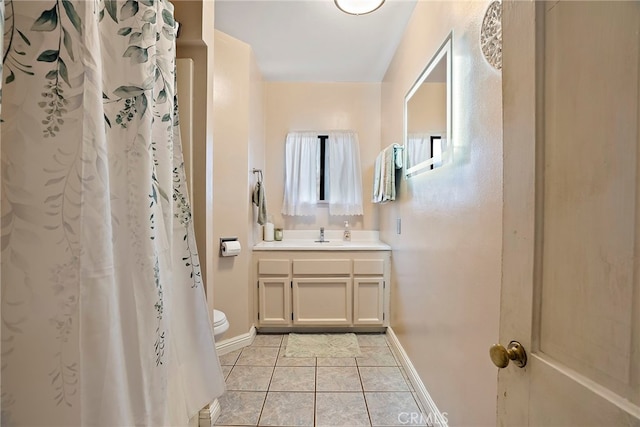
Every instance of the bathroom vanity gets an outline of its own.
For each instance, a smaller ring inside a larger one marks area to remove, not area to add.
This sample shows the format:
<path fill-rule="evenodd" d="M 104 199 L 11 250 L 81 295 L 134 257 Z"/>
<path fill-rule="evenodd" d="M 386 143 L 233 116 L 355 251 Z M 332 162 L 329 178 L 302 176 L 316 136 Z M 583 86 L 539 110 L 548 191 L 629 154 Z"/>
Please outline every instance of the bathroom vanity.
<path fill-rule="evenodd" d="M 255 286 L 255 321 L 258 328 L 295 330 L 300 329 L 380 329 L 388 326 L 390 279 L 390 246 L 375 240 L 343 242 L 336 240 L 321 243 L 308 239 L 291 239 L 280 242 L 264 242 L 254 246 L 252 266 Z"/>

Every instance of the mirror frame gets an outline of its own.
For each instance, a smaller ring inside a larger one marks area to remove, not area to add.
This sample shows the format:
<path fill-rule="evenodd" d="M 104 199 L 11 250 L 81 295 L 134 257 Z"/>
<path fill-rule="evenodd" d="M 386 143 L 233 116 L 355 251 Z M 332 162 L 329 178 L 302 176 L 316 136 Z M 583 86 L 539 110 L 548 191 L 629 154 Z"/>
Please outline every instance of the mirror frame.
<path fill-rule="evenodd" d="M 439 63 L 442 58 L 445 56 L 446 64 L 446 149 L 443 150 L 441 162 L 442 166 L 450 160 L 452 153 L 452 45 L 453 33 L 450 33 L 423 70 L 404 98 L 403 123 L 403 153 L 405 169 L 404 172 L 405 180 L 416 175 L 433 169 L 432 166 L 435 162 L 433 157 L 417 164 L 409 168 L 406 168 L 408 157 L 408 110 L 407 112 L 408 103 L 411 98 L 429 76 Z"/>

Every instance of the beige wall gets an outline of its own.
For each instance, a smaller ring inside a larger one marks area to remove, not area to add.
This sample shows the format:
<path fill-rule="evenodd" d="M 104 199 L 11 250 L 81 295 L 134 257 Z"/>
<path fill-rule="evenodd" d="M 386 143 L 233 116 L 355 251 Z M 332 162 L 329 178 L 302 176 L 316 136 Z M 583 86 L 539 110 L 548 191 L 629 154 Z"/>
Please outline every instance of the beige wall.
<path fill-rule="evenodd" d="M 381 237 L 393 247 L 391 324 L 440 411 L 446 412 L 451 425 L 495 425 L 497 373 L 488 356 L 488 347 L 497 340 L 501 273 L 502 161 L 501 94 L 501 75 L 483 60 L 479 43 L 480 26 L 488 2 L 418 2 L 404 37 L 386 74 L 382 88 L 382 141 L 398 140 L 402 137 L 403 97 L 449 33 L 453 30 L 453 143 L 455 147 L 453 163 L 402 182 L 398 201 L 380 207 Z M 396 235 L 396 218 L 402 219 L 402 235 Z"/>
<path fill-rule="evenodd" d="M 446 132 L 446 83 L 434 83 L 424 82 L 418 91 L 416 91 L 408 102 L 407 111 L 407 126 L 409 134 L 413 133 Z"/>
<path fill-rule="evenodd" d="M 193 129 L 192 164 L 193 187 L 190 192 L 193 196 L 191 201 L 196 239 L 209 310 L 213 309 L 212 291 L 213 263 L 209 254 L 214 253 L 212 214 L 213 202 L 212 198 L 213 184 L 213 77 L 214 35 L 213 26 L 208 23 L 214 20 L 214 2 L 204 0 L 179 0 L 174 2 L 176 20 L 181 23 L 180 34 L 176 42 L 177 47 L 176 54 L 177 58 L 190 58 L 194 60 L 193 105 L 192 117 L 194 125 Z"/>
<path fill-rule="evenodd" d="M 254 56 L 251 54 L 250 63 L 250 106 L 249 104 L 251 119 L 249 125 L 249 161 L 248 168 L 251 172 L 254 168 L 263 170 L 263 177 L 265 170 L 265 105 L 264 84 L 263 79 Z M 252 214 L 248 216 L 250 235 L 250 247 L 262 240 L 262 226 L 257 224 L 257 207 L 251 205 Z M 251 193 L 260 175 L 251 173 L 250 181 Z"/>
<path fill-rule="evenodd" d="M 224 338 L 237 336 L 248 332 L 252 324 L 252 294 L 249 290 L 251 250 L 253 242 L 253 224 L 248 218 L 254 217 L 249 195 L 254 181 L 250 163 L 260 163 L 263 153 L 261 148 L 264 144 L 263 128 L 261 79 L 250 46 L 223 33 L 215 31 L 214 97 L 213 226 L 213 238 L 218 246 L 220 237 L 238 237 L 243 249 L 240 255 L 235 257 L 220 257 L 217 251 L 211 255 L 214 263 L 213 284 L 213 296 L 215 308 L 224 311 L 231 326 Z"/>
<path fill-rule="evenodd" d="M 265 86 L 266 110 L 266 156 L 265 179 L 269 212 L 273 215 L 275 226 L 287 229 L 318 229 L 322 226 L 328 229 L 342 229 L 344 221 L 348 220 L 354 229 L 378 229 L 377 211 L 370 201 L 373 182 L 373 165 L 381 146 L 380 133 L 380 109 L 381 83 L 310 83 L 266 82 Z M 362 174 L 364 211 L 364 216 L 328 216 L 328 206 L 318 206 L 316 215 L 311 217 L 293 217 L 281 215 L 284 183 L 284 151 L 286 134 L 290 131 L 315 130 L 347 130 L 356 130 L 359 138 Z M 401 139 L 397 137 L 394 141 L 388 140 L 389 144 Z"/>

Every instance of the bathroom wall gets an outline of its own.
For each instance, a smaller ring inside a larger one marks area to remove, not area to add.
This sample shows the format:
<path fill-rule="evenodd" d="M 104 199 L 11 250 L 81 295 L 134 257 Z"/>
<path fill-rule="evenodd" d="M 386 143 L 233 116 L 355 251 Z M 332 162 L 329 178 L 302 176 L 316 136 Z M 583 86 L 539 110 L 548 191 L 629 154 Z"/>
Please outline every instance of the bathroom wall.
<path fill-rule="evenodd" d="M 411 114 L 408 115 L 407 119 L 408 133 L 415 133 L 446 132 L 446 83 L 433 83 L 423 82 L 419 90 L 415 92 L 408 103 Z"/>
<path fill-rule="evenodd" d="M 269 213 L 273 215 L 275 226 L 287 229 L 318 229 L 322 227 L 329 229 L 342 229 L 344 221 L 348 219 L 353 229 L 378 229 L 377 211 L 370 201 L 373 182 L 373 165 L 381 146 L 380 133 L 381 120 L 380 115 L 381 83 L 317 83 L 295 82 L 265 82 L 266 156 L 265 179 Z M 343 130 L 350 129 L 357 131 L 359 139 L 362 172 L 364 216 L 328 216 L 328 206 L 318 206 L 316 216 L 295 217 L 282 216 L 280 212 L 282 207 L 285 169 L 284 161 L 285 139 L 288 131 L 315 130 Z M 401 141 L 398 136 L 394 141 Z"/>
<path fill-rule="evenodd" d="M 264 130 L 262 80 L 250 46 L 221 32 L 215 31 L 214 98 L 213 201 L 213 238 L 218 246 L 220 237 L 238 237 L 243 249 L 240 255 L 235 257 L 220 257 L 217 251 L 211 254 L 214 263 L 213 284 L 213 299 L 215 308 L 224 311 L 231 325 L 225 339 L 247 333 L 252 325 L 253 313 L 249 311 L 253 304 L 253 293 L 249 291 L 251 250 L 254 240 L 253 209 L 250 196 L 254 180 L 251 167 L 260 167 L 263 162 Z"/>
<path fill-rule="evenodd" d="M 182 23 L 177 41 L 176 57 L 181 58 L 190 58 L 194 61 L 193 100 L 193 123 L 192 168 L 193 182 L 191 206 L 193 214 L 194 228 L 205 289 L 209 308 L 213 308 L 212 292 L 214 263 L 209 255 L 217 249 L 213 241 L 212 211 L 213 207 L 212 193 L 213 189 L 212 171 L 213 163 L 213 119 L 214 31 L 211 23 L 214 18 L 214 2 L 205 0 L 182 0 L 173 3 L 176 21 Z"/>
<path fill-rule="evenodd" d="M 265 107 L 264 82 L 256 61 L 254 56 L 251 54 L 250 67 L 250 102 L 249 106 L 251 119 L 249 125 L 249 159 L 248 170 L 261 169 L 264 175 L 266 166 L 265 157 Z M 252 204 L 251 207 L 252 214 L 248 216 L 250 235 L 250 240 L 249 245 L 252 246 L 262 240 L 262 227 L 257 222 L 257 207 Z M 259 178 L 259 174 L 252 174 L 250 181 L 250 192 L 252 192 L 256 183 Z"/>
<path fill-rule="evenodd" d="M 411 20 L 382 84 L 382 141 L 398 141 L 403 134 L 403 97 L 449 33 L 453 30 L 453 122 L 452 137 L 455 148 L 453 162 L 401 183 L 398 201 L 380 206 L 380 236 L 393 247 L 391 325 L 440 411 L 447 412 L 450 425 L 496 425 L 497 371 L 488 358 L 488 349 L 498 338 L 499 305 L 501 277 L 502 175 L 501 74 L 486 63 L 480 49 L 479 38 L 482 19 L 489 1 L 450 2 L 418 2 Z M 396 234 L 396 219 L 401 219 L 401 235 Z"/>

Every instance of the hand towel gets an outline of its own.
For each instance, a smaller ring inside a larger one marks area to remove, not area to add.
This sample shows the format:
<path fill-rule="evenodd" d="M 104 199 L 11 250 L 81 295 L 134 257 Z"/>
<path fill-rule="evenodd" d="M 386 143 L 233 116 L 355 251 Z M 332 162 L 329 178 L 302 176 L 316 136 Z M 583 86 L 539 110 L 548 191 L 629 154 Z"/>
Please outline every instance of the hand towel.
<path fill-rule="evenodd" d="M 260 225 L 264 225 L 267 219 L 266 200 L 264 190 L 262 182 L 258 181 L 255 186 L 252 197 L 253 204 L 258 207 L 258 214 L 257 223 Z"/>
<path fill-rule="evenodd" d="M 381 175 L 382 165 L 384 161 L 384 153 L 380 152 L 377 157 L 375 162 L 373 178 L 373 186 L 372 203 L 379 203 L 381 200 Z"/>
<path fill-rule="evenodd" d="M 396 196 L 395 175 L 395 150 L 393 144 L 383 150 L 377 157 L 374 172 L 374 185 L 372 201 L 374 203 L 382 203 L 395 200 Z"/>
<path fill-rule="evenodd" d="M 393 145 L 392 145 L 384 149 L 384 172 L 382 176 L 383 190 L 383 198 L 382 202 L 391 201 L 395 200 L 396 196 L 395 175 L 396 168 L 395 165 L 395 153 L 396 151 Z"/>
<path fill-rule="evenodd" d="M 398 169 L 402 169 L 403 167 L 403 155 L 404 147 L 399 145 L 400 144 L 394 144 L 394 152 L 395 168 Z"/>

